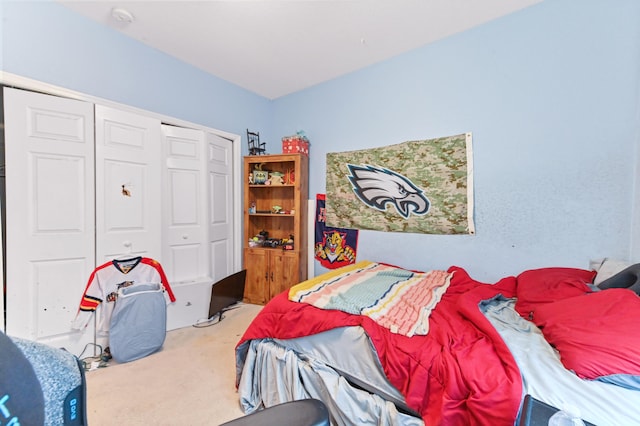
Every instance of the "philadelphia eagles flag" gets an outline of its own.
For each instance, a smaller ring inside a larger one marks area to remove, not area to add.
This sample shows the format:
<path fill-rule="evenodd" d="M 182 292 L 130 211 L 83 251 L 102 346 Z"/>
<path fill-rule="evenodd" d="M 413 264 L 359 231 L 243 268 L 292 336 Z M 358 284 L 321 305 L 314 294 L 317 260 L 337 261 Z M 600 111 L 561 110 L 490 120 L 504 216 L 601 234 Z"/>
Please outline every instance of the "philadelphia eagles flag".
<path fill-rule="evenodd" d="M 327 154 L 326 175 L 326 225 L 332 227 L 400 232 L 435 234 L 474 234 L 473 207 L 472 137 L 471 132 L 447 137 L 405 142 L 388 146 L 363 150 Z"/>

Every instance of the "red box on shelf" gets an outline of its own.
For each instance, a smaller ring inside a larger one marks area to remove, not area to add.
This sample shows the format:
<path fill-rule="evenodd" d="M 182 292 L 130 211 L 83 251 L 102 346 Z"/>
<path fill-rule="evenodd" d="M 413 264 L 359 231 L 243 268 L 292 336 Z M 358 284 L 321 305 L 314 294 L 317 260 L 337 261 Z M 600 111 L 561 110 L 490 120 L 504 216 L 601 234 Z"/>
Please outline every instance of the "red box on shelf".
<path fill-rule="evenodd" d="M 308 156 L 309 154 L 309 142 L 307 139 L 297 136 L 291 136 L 282 138 L 282 150 L 284 154 L 299 153 Z"/>

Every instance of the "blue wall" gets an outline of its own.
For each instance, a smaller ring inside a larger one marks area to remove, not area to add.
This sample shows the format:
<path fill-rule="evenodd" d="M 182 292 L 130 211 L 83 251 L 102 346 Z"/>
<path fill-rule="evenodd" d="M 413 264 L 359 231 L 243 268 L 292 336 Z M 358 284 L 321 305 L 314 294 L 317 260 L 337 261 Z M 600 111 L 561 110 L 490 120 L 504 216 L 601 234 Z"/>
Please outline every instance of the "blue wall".
<path fill-rule="evenodd" d="M 206 73 L 123 35 L 105 26 L 97 24 L 70 10 L 50 1 L 1 1 L 4 18 L 2 24 L 2 69 L 8 72 L 90 95 L 241 135 L 246 142 L 246 128 L 269 134 L 272 123 L 272 102 L 267 99 Z"/>
<path fill-rule="evenodd" d="M 454 263 L 465 268 L 477 279 L 489 281 L 530 268 L 558 265 L 587 267 L 589 258 L 608 257 L 629 259 L 631 251 L 633 208 L 640 127 L 640 3 L 635 0 L 547 0 L 538 5 L 329 82 L 271 101 L 211 76 L 49 2 L 4 2 L 3 7 L 1 67 L 4 71 L 241 135 L 249 128 L 259 131 L 270 142 L 303 128 L 312 141 L 310 195 L 325 192 L 325 155 L 329 152 L 376 147 L 410 140 L 474 132 L 475 236 L 444 236 L 361 231 L 357 258 L 390 262 L 410 268 L 446 268 Z"/>
<path fill-rule="evenodd" d="M 550 266 L 588 267 L 588 259 L 602 257 L 629 258 L 636 150 L 640 125 L 638 114 L 640 67 L 640 1 L 592 1 L 548 0 L 543 3 L 368 68 L 275 101 L 275 133 L 285 134 L 303 128 L 311 139 L 311 194 L 325 192 L 325 153 L 381 146 L 405 141 L 458 134 L 469 131 L 473 133 L 476 236 L 444 236 L 360 231 L 358 258 L 393 263 L 412 268 L 446 268 L 454 263 L 467 269 L 475 278 L 491 280 L 530 268 Z M 316 264 L 316 274 L 324 270 Z"/>

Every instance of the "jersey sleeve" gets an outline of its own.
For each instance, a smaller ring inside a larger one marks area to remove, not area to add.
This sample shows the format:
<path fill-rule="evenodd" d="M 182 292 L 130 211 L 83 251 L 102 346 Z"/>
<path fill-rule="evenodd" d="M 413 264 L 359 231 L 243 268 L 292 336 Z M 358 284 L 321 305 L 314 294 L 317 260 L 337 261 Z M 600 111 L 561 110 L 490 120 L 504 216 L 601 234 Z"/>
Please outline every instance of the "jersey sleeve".
<path fill-rule="evenodd" d="M 171 288 L 165 273 L 160 263 L 154 259 L 148 258 L 143 258 L 142 262 L 147 264 L 153 266 L 160 278 L 161 283 L 165 290 L 167 296 L 170 302 L 175 302 L 176 298 Z"/>
<path fill-rule="evenodd" d="M 97 270 L 91 274 L 88 282 L 81 300 L 80 305 L 75 318 L 72 323 L 72 329 L 79 330 L 84 329 L 87 325 L 98 307 L 103 300 L 96 274 Z"/>

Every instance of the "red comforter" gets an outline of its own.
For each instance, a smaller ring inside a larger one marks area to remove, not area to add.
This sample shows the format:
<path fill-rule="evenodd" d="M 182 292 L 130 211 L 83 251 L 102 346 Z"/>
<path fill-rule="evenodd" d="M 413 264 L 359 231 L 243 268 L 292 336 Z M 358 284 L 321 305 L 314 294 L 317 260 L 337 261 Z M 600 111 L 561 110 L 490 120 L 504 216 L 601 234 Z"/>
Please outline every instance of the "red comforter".
<path fill-rule="evenodd" d="M 472 280 L 462 268 L 452 267 L 453 277 L 450 287 L 430 316 L 430 333 L 426 336 L 404 337 L 381 327 L 367 317 L 347 314 L 339 311 L 325 311 L 306 304 L 289 302 L 286 291 L 270 301 L 248 328 L 238 344 L 240 349 L 247 340 L 269 337 L 284 339 L 310 335 L 338 327 L 358 325 L 363 327 L 373 342 L 385 372 L 391 383 L 403 393 L 409 406 L 421 414 L 427 425 L 514 425 L 522 398 L 522 385 L 520 373 L 514 359 L 498 333 L 479 310 L 478 303 L 499 294 L 509 297 L 515 296 L 515 277 L 505 278 L 493 286 Z"/>
<path fill-rule="evenodd" d="M 611 375 L 625 375 L 640 376 L 640 334 L 636 331 L 640 320 L 640 297 L 629 289 L 611 289 L 595 292 L 586 284 L 592 282 L 596 272 L 570 268 L 545 268 L 526 271 L 515 277 L 505 278 L 492 286 L 472 280 L 462 268 L 450 267 L 453 274 L 450 287 L 431 314 L 429 335 L 409 338 L 379 326 L 368 317 L 319 309 L 307 304 L 290 302 L 284 292 L 267 304 L 247 330 L 236 348 L 241 353 L 248 340 L 269 337 L 285 339 L 305 336 L 338 327 L 358 325 L 363 327 L 373 342 L 387 377 L 405 396 L 407 404 L 421 414 L 427 425 L 514 425 L 522 398 L 522 379 L 518 368 L 510 352 L 500 336 L 478 308 L 479 302 L 501 294 L 506 297 L 517 297 L 516 309 L 522 317 L 532 320 L 542 331 L 547 341 L 557 349 L 566 368 L 587 379 Z"/>

